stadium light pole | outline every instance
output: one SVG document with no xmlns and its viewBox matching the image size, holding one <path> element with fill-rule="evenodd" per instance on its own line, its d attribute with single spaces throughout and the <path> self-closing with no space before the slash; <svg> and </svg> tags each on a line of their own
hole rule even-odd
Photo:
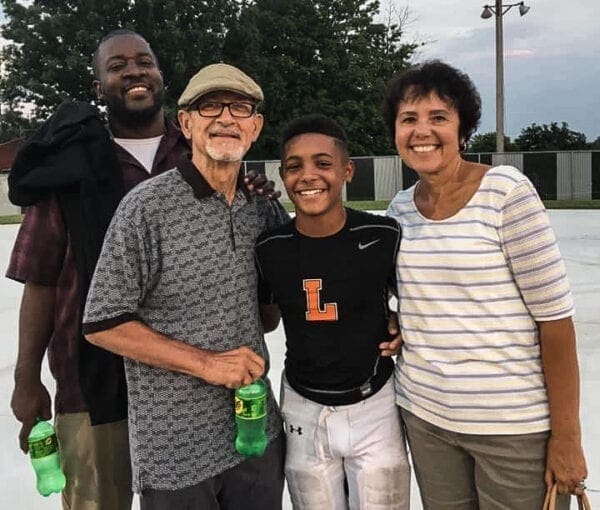
<svg viewBox="0 0 600 510">
<path fill-rule="evenodd" d="M 518 6 L 520 15 L 524 16 L 531 8 L 525 5 L 524 1 L 511 4 L 502 4 L 502 0 L 495 0 L 495 6 L 485 4 L 480 18 L 488 19 L 495 15 L 495 28 L 496 76 L 496 151 L 500 153 L 504 152 L 504 64 L 503 41 L 503 16 L 513 7 Z"/>
</svg>

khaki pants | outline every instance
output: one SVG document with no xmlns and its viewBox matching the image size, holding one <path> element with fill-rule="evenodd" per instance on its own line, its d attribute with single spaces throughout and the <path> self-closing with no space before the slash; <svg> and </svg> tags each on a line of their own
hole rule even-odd
<svg viewBox="0 0 600 510">
<path fill-rule="evenodd" d="M 519 435 L 483 435 L 455 433 L 435 426 L 402 409 L 401 413 L 405 424 L 413 464 L 423 503 L 423 510 L 541 510 L 546 492 L 544 478 L 548 432 Z M 556 509 L 564 510 L 569 508 L 569 496 L 559 496 Z"/>
<path fill-rule="evenodd" d="M 64 510 L 130 510 L 132 501 L 131 478 L 127 420 L 91 427 L 88 413 L 57 414 L 55 422 L 60 451 L 62 467 L 66 477 L 67 484 L 62 494 L 62 502 Z"/>
</svg>

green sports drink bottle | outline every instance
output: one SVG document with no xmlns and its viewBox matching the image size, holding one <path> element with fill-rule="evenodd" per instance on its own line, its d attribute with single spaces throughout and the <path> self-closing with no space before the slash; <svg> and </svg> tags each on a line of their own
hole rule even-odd
<svg viewBox="0 0 600 510">
<path fill-rule="evenodd" d="M 255 382 L 237 389 L 235 392 L 235 414 L 237 433 L 235 444 L 237 452 L 246 456 L 262 456 L 267 446 L 267 439 L 265 431 L 266 427 L 267 405 L 267 389 L 263 379 L 259 379 Z"/>
<path fill-rule="evenodd" d="M 43 421 L 38 421 L 34 427 L 32 428 L 28 437 L 28 443 L 31 462 L 35 472 L 37 480 L 36 487 L 39 493 L 44 496 L 48 496 L 52 493 L 59 493 L 64 489 L 66 482 L 66 478 L 60 467 L 60 460 L 56 435 L 54 427 L 50 423 Z"/>
</svg>

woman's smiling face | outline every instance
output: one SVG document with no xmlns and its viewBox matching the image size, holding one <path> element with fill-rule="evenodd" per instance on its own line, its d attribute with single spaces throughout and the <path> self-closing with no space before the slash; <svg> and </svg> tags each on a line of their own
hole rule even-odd
<svg viewBox="0 0 600 510">
<path fill-rule="evenodd" d="M 395 127 L 395 143 L 399 154 L 404 162 L 420 174 L 437 173 L 448 168 L 455 168 L 457 159 L 460 155 L 459 148 L 460 143 L 459 134 L 460 121 L 458 111 L 433 92 L 427 96 L 420 98 L 412 98 L 399 104 L 396 116 Z"/>
</svg>

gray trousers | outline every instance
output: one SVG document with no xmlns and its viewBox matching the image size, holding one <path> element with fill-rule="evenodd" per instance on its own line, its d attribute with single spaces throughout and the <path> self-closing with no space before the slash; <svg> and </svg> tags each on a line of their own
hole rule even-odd
<svg viewBox="0 0 600 510">
<path fill-rule="evenodd" d="M 269 444 L 263 456 L 249 458 L 233 468 L 191 487 L 172 491 L 166 490 L 144 489 L 140 497 L 141 510 L 281 510 L 284 483 L 285 436 L 283 432 Z"/>
<path fill-rule="evenodd" d="M 408 441 L 417 481 L 420 489 L 424 510 L 541 510 L 546 492 L 544 478 L 548 432 L 519 435 L 482 435 L 455 433 L 435 426 L 402 409 L 401 413 L 405 424 Z M 557 498 L 557 509 L 564 510 L 569 509 L 569 495 Z"/>
</svg>

